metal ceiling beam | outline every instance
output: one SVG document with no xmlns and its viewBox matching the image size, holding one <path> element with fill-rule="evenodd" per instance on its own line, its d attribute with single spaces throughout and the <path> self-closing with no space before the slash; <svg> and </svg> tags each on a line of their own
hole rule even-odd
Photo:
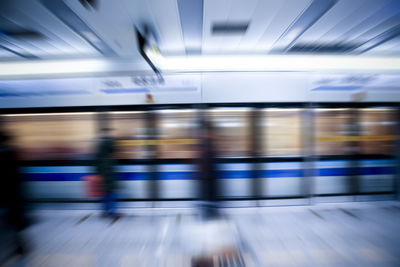
<svg viewBox="0 0 400 267">
<path fill-rule="evenodd" d="M 400 36 L 400 25 L 397 25 L 373 38 L 364 43 L 354 50 L 352 51 L 356 54 L 359 54 L 364 53 L 388 41 L 396 37 Z"/>
<path fill-rule="evenodd" d="M 317 21 L 332 7 L 336 4 L 338 0 L 313 0 L 310 4 L 294 22 L 289 27 L 280 37 L 275 43 L 271 53 L 283 53 L 288 51 L 295 43 L 298 38 L 309 28 Z"/>
<path fill-rule="evenodd" d="M 71 8 L 62 1 L 46 0 L 41 1 L 47 9 L 48 9 L 56 16 L 65 24 L 77 34 L 83 38 L 89 44 L 102 54 L 106 56 L 116 56 L 117 54 L 110 46 L 99 37 L 99 35 L 90 28 Z"/>
<path fill-rule="evenodd" d="M 7 40 L 9 37 L 3 33 L 1 31 L 0 34 L 0 48 L 1 48 L 16 55 L 26 59 L 35 59 L 39 58 L 37 56 L 32 54 L 20 47 L 14 44 Z"/>
<path fill-rule="evenodd" d="M 203 31 L 203 18 L 204 0 L 178 0 L 178 8 L 183 37 L 185 46 L 186 54 L 201 54 L 202 47 Z"/>
</svg>

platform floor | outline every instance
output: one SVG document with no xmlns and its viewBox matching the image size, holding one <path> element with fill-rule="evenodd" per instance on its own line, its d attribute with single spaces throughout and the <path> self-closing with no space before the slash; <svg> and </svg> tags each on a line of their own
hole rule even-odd
<svg viewBox="0 0 400 267">
<path fill-rule="evenodd" d="M 36 222 L 24 232 L 29 239 L 31 251 L 27 256 L 10 258 L 3 266 L 44 266 L 48 267 L 75 266 L 194 266 L 195 259 L 206 258 L 213 260 L 214 265 L 197 265 L 201 266 L 400 266 L 400 202 L 393 201 L 323 204 L 304 206 L 241 208 L 225 208 L 221 210 L 222 219 L 204 221 L 196 208 L 126 208 L 120 209 L 125 215 L 119 219 L 102 218 L 95 205 L 39 206 L 32 212 Z"/>
</svg>

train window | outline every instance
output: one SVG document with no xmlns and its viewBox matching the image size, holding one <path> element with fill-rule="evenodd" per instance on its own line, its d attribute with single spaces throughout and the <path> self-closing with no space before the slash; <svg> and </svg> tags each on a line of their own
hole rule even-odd
<svg viewBox="0 0 400 267">
<path fill-rule="evenodd" d="M 286 109 L 269 108 L 261 110 L 261 119 L 260 117 L 262 140 L 262 156 L 296 156 L 301 155 L 301 119 L 300 115 L 301 109 Z"/>
<path fill-rule="evenodd" d="M 93 143 L 95 136 L 95 117 L 93 113 L 42 113 L 40 114 L 22 114 L 4 115 L 5 127 L 12 136 L 13 140 L 21 153 L 21 159 L 26 160 L 42 160 L 65 159 L 89 159 L 93 151 Z"/>
<path fill-rule="evenodd" d="M 158 117 L 157 121 L 159 132 L 159 137 L 158 158 L 196 158 L 196 146 L 197 142 L 196 135 L 196 111 L 194 110 L 184 109 L 186 110 L 162 110 L 158 111 Z"/>
<path fill-rule="evenodd" d="M 315 153 L 318 155 L 345 155 L 349 152 L 347 148 L 347 142 L 350 140 L 346 137 L 351 134 L 352 128 L 350 114 L 350 109 L 329 109 L 321 108 L 319 109 L 315 109 L 315 121 Z"/>
<path fill-rule="evenodd" d="M 107 115 L 110 121 L 110 125 L 113 130 L 113 134 L 117 140 L 116 145 L 117 154 L 115 155 L 120 159 L 138 159 L 147 157 L 147 151 L 146 147 L 147 143 L 146 126 L 146 121 L 145 112 L 141 111 L 122 111 L 120 112 L 111 112 Z"/>
<path fill-rule="evenodd" d="M 361 143 L 361 154 L 390 154 L 395 153 L 396 127 L 396 113 L 394 109 L 386 108 L 367 108 L 363 109 L 360 109 L 360 113 Z"/>
<path fill-rule="evenodd" d="M 251 109 L 247 108 L 216 108 L 210 110 L 208 114 L 216 132 L 215 134 L 216 138 L 217 156 L 220 157 L 245 157 L 250 155 L 250 123 Z"/>
</svg>

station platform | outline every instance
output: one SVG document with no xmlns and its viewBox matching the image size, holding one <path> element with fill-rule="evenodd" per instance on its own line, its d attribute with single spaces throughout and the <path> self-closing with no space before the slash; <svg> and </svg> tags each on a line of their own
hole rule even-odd
<svg viewBox="0 0 400 267">
<path fill-rule="evenodd" d="M 376 201 L 293 206 L 220 208 L 221 216 L 217 219 L 205 220 L 198 209 L 187 203 L 175 208 L 139 206 L 135 204 L 121 203 L 120 211 L 125 215 L 117 219 L 101 217 L 101 212 L 97 204 L 37 204 L 32 212 L 34 223 L 24 231 L 30 251 L 27 255 L 7 259 L 2 266 L 43 266 L 47 267 L 70 266 L 213 266 L 400 266 L 400 232 L 398 228 L 400 224 L 400 201 Z M 3 247 L 1 253 L 5 254 L 8 249 Z"/>
</svg>

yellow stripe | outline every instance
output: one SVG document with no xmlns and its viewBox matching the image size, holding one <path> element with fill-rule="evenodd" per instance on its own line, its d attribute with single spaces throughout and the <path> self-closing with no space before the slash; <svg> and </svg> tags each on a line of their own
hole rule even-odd
<svg viewBox="0 0 400 267">
<path fill-rule="evenodd" d="M 397 139 L 397 136 L 383 135 L 381 136 L 364 136 L 362 137 L 362 141 L 393 141 Z"/>
<path fill-rule="evenodd" d="M 147 140 L 119 140 L 118 143 L 118 145 L 125 146 L 140 146 L 147 145 Z"/>
<path fill-rule="evenodd" d="M 396 140 L 397 137 L 393 135 L 374 135 L 372 136 L 327 136 L 317 137 L 316 140 L 318 142 L 352 142 L 359 141 L 363 142 L 374 141 L 391 141 Z"/>
<path fill-rule="evenodd" d="M 159 140 L 159 143 L 162 144 L 169 144 L 186 145 L 197 144 L 198 142 L 198 140 L 196 139 L 162 139 L 164 140 Z"/>
<path fill-rule="evenodd" d="M 190 145 L 199 143 L 197 139 L 161 139 L 159 140 L 153 139 L 149 140 L 120 140 L 118 141 L 118 145 L 123 146 L 136 146 L 155 145 Z"/>
</svg>

